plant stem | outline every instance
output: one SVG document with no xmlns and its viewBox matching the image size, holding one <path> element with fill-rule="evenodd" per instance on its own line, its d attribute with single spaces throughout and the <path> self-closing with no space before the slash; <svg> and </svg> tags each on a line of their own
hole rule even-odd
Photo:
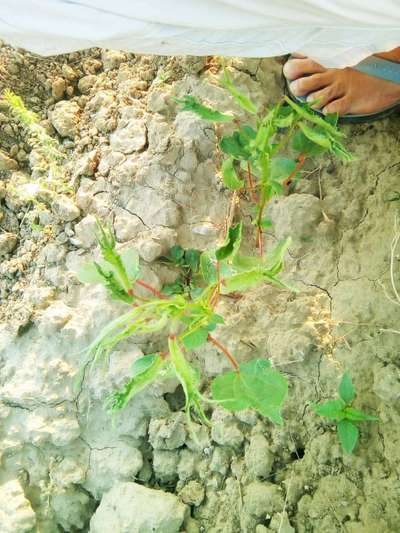
<svg viewBox="0 0 400 533">
<path fill-rule="evenodd" d="M 233 367 L 234 367 L 235 371 L 240 372 L 239 364 L 232 354 L 231 354 L 227 348 L 222 345 L 222 344 L 209 334 L 208 337 L 208 341 L 210 342 L 218 348 L 227 358 L 230 362 Z"/>
<path fill-rule="evenodd" d="M 258 201 L 257 196 L 255 192 L 255 188 L 254 183 L 252 178 L 250 161 L 247 161 L 247 175 L 249 190 L 251 197 L 254 203 L 257 203 Z"/>
<path fill-rule="evenodd" d="M 142 280 L 139 279 L 135 282 L 139 285 L 145 288 L 160 299 L 168 299 L 166 295 L 163 294 L 159 291 L 153 287 Z"/>
<path fill-rule="evenodd" d="M 306 158 L 305 154 L 301 153 L 298 158 L 298 160 L 295 168 L 285 181 L 283 183 L 284 186 L 288 186 L 292 180 L 303 166 L 306 159 Z"/>
</svg>

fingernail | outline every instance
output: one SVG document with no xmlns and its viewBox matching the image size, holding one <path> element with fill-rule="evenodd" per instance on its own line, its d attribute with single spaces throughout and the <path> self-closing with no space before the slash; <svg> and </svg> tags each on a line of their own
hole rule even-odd
<svg viewBox="0 0 400 533">
<path fill-rule="evenodd" d="M 295 92 L 295 91 L 297 87 L 297 81 L 294 81 L 290 83 L 290 87 L 289 85 L 291 91 L 294 92 Z"/>
<path fill-rule="evenodd" d="M 322 113 L 325 115 L 327 115 L 329 112 L 327 108 L 328 107 L 326 107 L 322 109 Z"/>
</svg>

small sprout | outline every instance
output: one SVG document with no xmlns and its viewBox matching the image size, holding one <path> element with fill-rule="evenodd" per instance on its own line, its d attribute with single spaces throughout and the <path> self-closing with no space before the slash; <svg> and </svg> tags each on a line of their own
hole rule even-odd
<svg viewBox="0 0 400 533">
<path fill-rule="evenodd" d="M 338 389 L 339 399 L 335 400 L 329 400 L 313 407 L 315 412 L 319 415 L 335 421 L 336 422 L 339 439 L 343 449 L 347 453 L 352 453 L 356 446 L 359 439 L 359 430 L 355 422 L 370 421 L 375 421 L 379 420 L 377 417 L 369 415 L 352 407 L 352 403 L 355 398 L 356 394 L 350 375 L 346 371 L 343 376 Z"/>
</svg>

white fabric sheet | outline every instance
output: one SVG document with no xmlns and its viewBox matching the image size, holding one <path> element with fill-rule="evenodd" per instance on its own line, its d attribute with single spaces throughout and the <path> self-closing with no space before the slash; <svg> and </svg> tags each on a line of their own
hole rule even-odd
<svg viewBox="0 0 400 533">
<path fill-rule="evenodd" d="M 400 46 L 400 0 L 275 0 L 0 0 L 0 38 L 12 45 L 25 48 L 42 55 L 52 55 L 96 46 L 135 52 L 166 55 L 173 54 L 242 56 L 247 57 L 268 57 L 298 51 L 310 56 L 328 67 L 352 65 L 371 54 Z"/>
</svg>

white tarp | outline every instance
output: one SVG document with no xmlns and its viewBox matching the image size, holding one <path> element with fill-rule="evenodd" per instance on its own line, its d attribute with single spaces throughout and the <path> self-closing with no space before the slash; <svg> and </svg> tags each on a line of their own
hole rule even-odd
<svg viewBox="0 0 400 533">
<path fill-rule="evenodd" d="M 244 56 L 251 57 L 267 57 L 298 51 L 310 56 L 327 66 L 348 66 L 374 53 L 391 49 L 400 45 L 400 0 L 142 0 L 0 0 L 0 38 L 12 45 L 25 48 L 42 55 L 52 55 L 96 46 L 135 52 L 167 55 L 172 54 Z"/>
</svg>

